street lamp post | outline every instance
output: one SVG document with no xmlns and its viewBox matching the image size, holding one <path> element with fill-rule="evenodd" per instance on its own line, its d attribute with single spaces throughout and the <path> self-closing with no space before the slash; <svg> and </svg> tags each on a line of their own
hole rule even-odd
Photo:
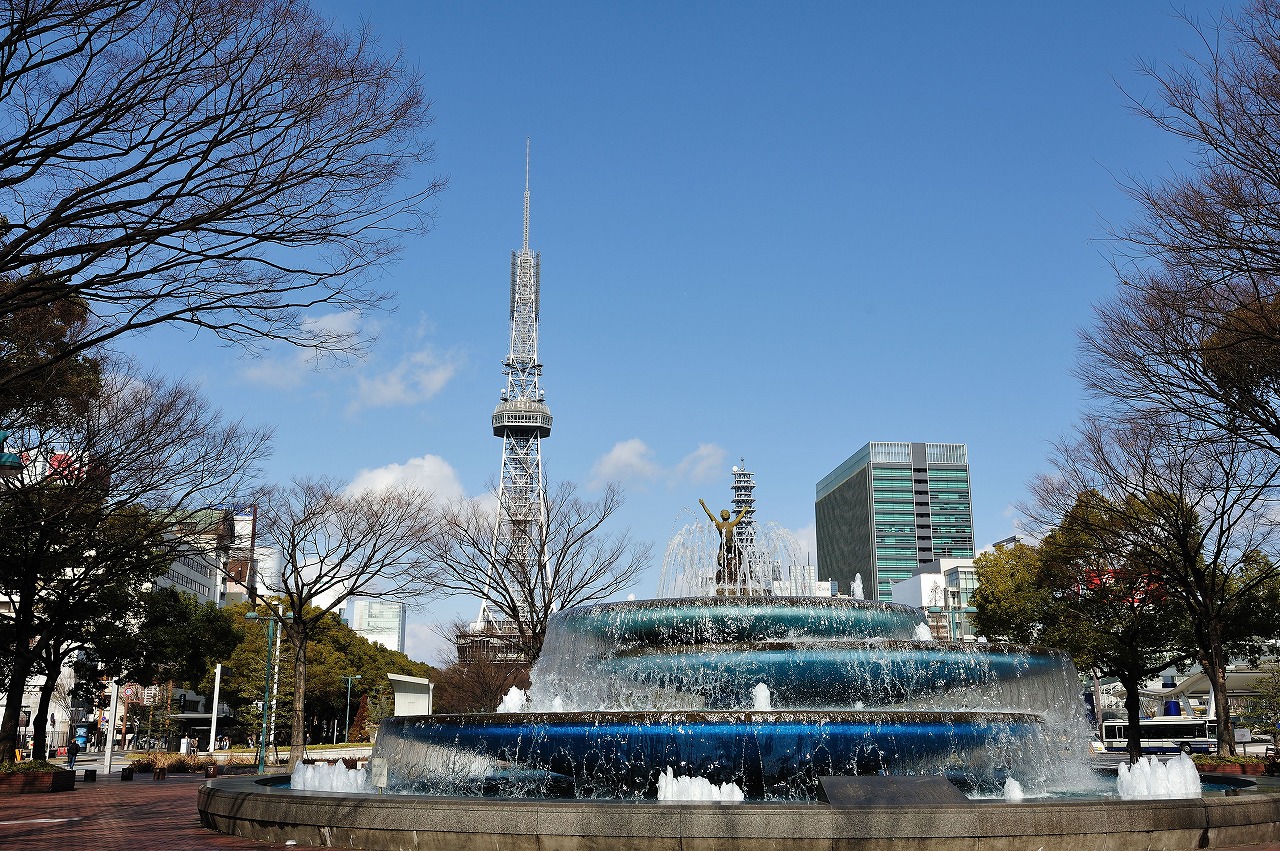
<svg viewBox="0 0 1280 851">
<path fill-rule="evenodd" d="M 272 674 L 275 632 L 282 619 L 291 619 L 291 613 L 285 613 L 278 616 L 269 614 L 264 617 L 267 623 L 266 648 L 266 658 L 262 710 L 263 714 L 262 725 L 262 732 L 259 744 L 258 757 L 258 774 L 265 773 L 265 765 L 267 749 L 268 723 L 268 714 L 271 697 Z M 245 618 L 251 620 L 261 619 L 256 610 L 245 613 Z"/>
<path fill-rule="evenodd" d="M 350 711 L 351 689 L 353 681 L 357 679 L 362 679 L 361 675 L 343 676 L 347 683 L 346 723 L 345 726 L 344 741 L 349 743 L 350 739 Z"/>
</svg>

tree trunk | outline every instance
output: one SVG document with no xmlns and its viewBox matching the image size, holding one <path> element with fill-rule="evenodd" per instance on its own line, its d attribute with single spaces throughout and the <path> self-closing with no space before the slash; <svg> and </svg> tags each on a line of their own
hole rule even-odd
<svg viewBox="0 0 1280 851">
<path fill-rule="evenodd" d="M 33 729 L 33 757 L 38 759 L 47 755 L 48 738 L 47 733 L 47 725 L 50 702 L 58 680 L 57 674 L 46 674 L 46 678 L 40 690 L 38 708 L 32 721 Z"/>
<path fill-rule="evenodd" d="M 1127 718 L 1127 733 L 1126 738 L 1127 752 L 1130 764 L 1138 762 L 1142 755 L 1141 734 L 1140 723 L 1141 719 L 1139 689 L 1139 683 L 1136 678 L 1132 679 L 1121 678 L 1120 682 L 1125 690 L 1125 703 Z"/>
<path fill-rule="evenodd" d="M 1226 659 L 1220 646 L 1208 648 L 1201 654 L 1201 664 L 1212 687 L 1214 714 L 1217 720 L 1217 737 L 1219 755 L 1236 755 L 1236 748 L 1231 720 L 1231 709 L 1228 701 L 1226 679 Z"/>
<path fill-rule="evenodd" d="M 291 772 L 296 764 L 304 758 L 306 749 L 306 730 L 304 713 L 306 680 L 306 636 L 293 624 L 289 630 L 289 636 L 294 652 L 294 688 L 291 737 L 291 744 L 288 761 L 288 767 Z"/>
<path fill-rule="evenodd" d="M 0 764 L 11 763 L 15 761 L 17 749 L 23 744 L 19 742 L 20 716 L 25 685 L 33 668 L 35 657 L 30 653 L 16 653 L 13 662 L 5 696 L 6 703 L 3 719 L 0 723 Z"/>
</svg>

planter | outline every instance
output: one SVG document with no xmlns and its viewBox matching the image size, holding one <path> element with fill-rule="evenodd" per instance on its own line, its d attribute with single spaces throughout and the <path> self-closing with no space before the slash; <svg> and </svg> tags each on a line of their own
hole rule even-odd
<svg viewBox="0 0 1280 851">
<path fill-rule="evenodd" d="M 48 793 L 66 791 L 74 789 L 75 771 L 57 770 L 44 772 L 20 772 L 0 774 L 0 794 Z"/>
<path fill-rule="evenodd" d="M 1197 765 L 1198 772 L 1203 773 L 1230 775 L 1246 775 L 1253 776 L 1262 775 L 1268 766 L 1262 763 L 1247 764 L 1225 763 L 1206 763 Z"/>
</svg>

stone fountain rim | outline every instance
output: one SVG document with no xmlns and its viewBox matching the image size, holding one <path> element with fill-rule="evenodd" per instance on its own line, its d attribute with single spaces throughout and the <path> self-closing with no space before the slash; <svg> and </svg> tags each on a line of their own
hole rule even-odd
<svg viewBox="0 0 1280 851">
<path fill-rule="evenodd" d="M 957 840 L 980 846 L 985 838 L 1004 847 L 1041 847 L 1048 851 L 1077 851 L 1082 847 L 1160 847 L 1173 850 L 1269 843 L 1280 839 L 1280 794 L 1263 793 L 1231 798 L 1123 801 L 1106 799 L 967 803 L 963 805 L 875 806 L 844 809 L 820 803 L 675 803 L 581 800 L 561 801 L 312 792 L 273 788 L 289 775 L 210 779 L 199 789 L 198 806 L 205 827 L 263 841 L 357 847 L 372 851 L 408 847 L 498 847 L 520 851 L 545 847 L 544 839 L 596 837 L 608 839 L 611 848 L 722 849 L 726 837 L 735 841 L 784 842 L 794 851 L 832 851 L 852 840 L 894 840 L 901 848 L 954 848 Z"/>
</svg>

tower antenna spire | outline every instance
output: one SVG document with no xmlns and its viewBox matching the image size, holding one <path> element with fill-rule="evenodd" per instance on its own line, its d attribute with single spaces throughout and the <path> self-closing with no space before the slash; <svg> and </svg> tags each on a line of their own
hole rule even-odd
<svg viewBox="0 0 1280 851">
<path fill-rule="evenodd" d="M 526 137 L 526 182 L 524 196 L 524 211 L 523 250 L 527 254 L 529 247 L 530 192 L 530 185 L 529 181 L 530 169 L 530 146 L 531 142 L 530 137 Z"/>
</svg>

